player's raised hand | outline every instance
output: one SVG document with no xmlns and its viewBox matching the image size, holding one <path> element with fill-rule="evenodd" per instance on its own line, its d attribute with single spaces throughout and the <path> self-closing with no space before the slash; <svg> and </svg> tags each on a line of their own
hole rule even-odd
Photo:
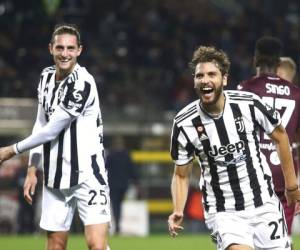
<svg viewBox="0 0 300 250">
<path fill-rule="evenodd" d="M 171 236 L 174 237 L 176 237 L 178 235 L 178 231 L 183 229 L 183 227 L 181 226 L 183 219 L 183 213 L 174 212 L 169 216 L 168 221 L 169 231 Z"/>
<path fill-rule="evenodd" d="M 287 201 L 287 202 L 289 206 L 298 202 L 300 202 L 300 191 L 299 187 L 295 187 L 294 189 L 286 189 L 285 194 Z"/>
<path fill-rule="evenodd" d="M 13 148 L 13 146 L 8 146 L 6 147 L 1 147 L 0 150 L 0 165 L 5 161 L 11 158 L 16 154 Z"/>
<path fill-rule="evenodd" d="M 26 201 L 31 205 L 32 205 L 33 200 L 33 196 L 35 193 L 36 186 L 37 182 L 36 169 L 35 167 L 29 167 L 27 173 L 24 183 L 23 190 L 23 194 Z"/>
</svg>

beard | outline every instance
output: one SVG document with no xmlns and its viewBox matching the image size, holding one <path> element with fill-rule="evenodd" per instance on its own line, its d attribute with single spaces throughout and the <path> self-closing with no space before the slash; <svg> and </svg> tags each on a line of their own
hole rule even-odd
<svg viewBox="0 0 300 250">
<path fill-rule="evenodd" d="M 198 96 L 202 104 L 206 106 L 212 106 L 216 104 L 220 98 L 223 92 L 223 86 L 221 85 L 220 87 L 216 88 L 210 93 L 211 97 L 207 98 L 204 95 L 206 94 L 203 91 L 198 88 L 195 88 L 196 93 Z"/>
</svg>

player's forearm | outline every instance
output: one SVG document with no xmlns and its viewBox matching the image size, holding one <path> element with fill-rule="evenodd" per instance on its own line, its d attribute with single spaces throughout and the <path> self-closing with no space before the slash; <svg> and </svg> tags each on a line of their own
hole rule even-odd
<svg viewBox="0 0 300 250">
<path fill-rule="evenodd" d="M 171 188 L 172 195 L 173 201 L 173 208 L 174 212 L 183 213 L 185 205 L 187 199 L 189 184 L 189 178 L 186 176 L 184 176 L 184 177 L 177 174 L 174 174 L 172 179 Z"/>
<path fill-rule="evenodd" d="M 285 181 L 285 185 L 286 189 L 292 189 L 299 185 L 298 184 L 298 183 L 294 167 L 292 156 L 290 149 L 289 141 L 287 136 L 284 136 L 277 144 L 277 151 L 281 164 L 281 166 L 283 174 Z"/>
<path fill-rule="evenodd" d="M 183 213 L 185 205 L 187 199 L 188 189 L 188 182 L 187 178 L 183 178 L 177 175 L 174 175 L 172 181 L 171 188 L 172 192 L 173 204 L 173 208 L 174 212 Z"/>
<path fill-rule="evenodd" d="M 54 112 L 50 120 L 45 126 L 41 128 L 35 133 L 23 140 L 14 145 L 14 149 L 17 154 L 29 150 L 47 142 L 48 142 L 56 138 L 63 129 L 69 125 L 72 120 L 72 116 L 65 111 L 64 112 L 61 108 L 57 107 L 57 112 Z"/>
</svg>

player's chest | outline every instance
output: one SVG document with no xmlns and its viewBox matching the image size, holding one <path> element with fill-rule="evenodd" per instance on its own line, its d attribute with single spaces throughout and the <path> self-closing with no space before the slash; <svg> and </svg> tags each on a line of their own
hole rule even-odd
<svg viewBox="0 0 300 250">
<path fill-rule="evenodd" d="M 45 113 L 49 116 L 51 116 L 57 106 L 59 105 L 63 98 L 66 84 L 63 82 L 56 82 L 55 84 L 54 79 L 53 81 L 45 85 L 43 89 L 42 96 L 42 103 Z"/>
</svg>

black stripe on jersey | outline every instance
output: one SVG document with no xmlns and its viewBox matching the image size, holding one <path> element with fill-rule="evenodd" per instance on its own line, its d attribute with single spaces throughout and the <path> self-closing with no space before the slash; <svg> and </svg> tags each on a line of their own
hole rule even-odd
<svg viewBox="0 0 300 250">
<path fill-rule="evenodd" d="M 37 95 L 39 104 L 41 104 L 44 108 L 45 97 L 42 101 L 40 98 L 42 97 L 42 92 L 41 94 L 42 90 L 42 85 L 44 77 L 43 73 L 42 75 L 41 73 L 39 82 L 38 86 Z"/>
<path fill-rule="evenodd" d="M 239 100 L 237 101 L 241 100 L 248 101 L 253 100 L 253 96 L 252 92 L 251 94 L 249 93 L 237 91 L 238 92 L 232 92 L 228 91 L 225 93 L 227 93 L 230 98 L 230 99 L 235 100 Z"/>
<path fill-rule="evenodd" d="M 189 117 L 198 112 L 197 110 L 192 110 L 194 111 L 190 111 L 190 112 L 185 114 L 185 116 L 184 116 L 180 119 L 175 122 L 179 123 L 182 122 L 184 120 Z"/>
<path fill-rule="evenodd" d="M 42 105 L 45 110 L 46 110 L 46 105 L 45 107 L 46 103 L 46 96 L 49 90 L 49 83 L 51 78 L 53 74 L 53 72 L 52 72 L 48 74 L 47 77 L 43 91 L 44 94 L 42 95 L 44 96 Z"/>
<path fill-rule="evenodd" d="M 78 71 L 77 73 L 78 69 L 74 70 L 68 77 L 68 80 L 67 78 L 68 83 L 75 82 L 77 79 L 78 81 Z"/>
<path fill-rule="evenodd" d="M 43 154 L 44 160 L 43 158 L 44 164 L 44 178 L 45 186 L 47 186 L 48 185 L 49 173 L 50 158 L 50 154 L 51 142 L 48 142 L 43 145 Z"/>
<path fill-rule="evenodd" d="M 175 117 L 175 121 L 178 123 L 179 123 L 190 116 L 197 112 L 197 108 L 196 105 L 194 105 L 185 112 Z"/>
<path fill-rule="evenodd" d="M 46 97 L 48 93 L 49 89 L 49 85 L 51 78 L 54 73 L 52 72 L 50 72 L 47 76 L 46 83 L 45 81 L 45 86 L 43 92 L 44 92 L 43 95 L 44 96 L 42 105 L 45 111 L 48 110 L 49 107 L 46 107 Z M 49 113 L 47 112 L 45 112 L 46 118 L 47 123 L 49 120 Z"/>
<path fill-rule="evenodd" d="M 62 175 L 62 164 L 63 156 L 62 158 L 63 153 L 63 149 L 64 139 L 65 130 L 62 130 L 59 135 L 58 140 L 58 151 L 57 156 L 56 169 L 54 181 L 54 185 L 53 187 L 58 189 L 60 188 L 60 184 Z"/>
<path fill-rule="evenodd" d="M 219 177 L 217 171 L 217 167 L 214 158 L 209 155 L 209 152 L 211 149 L 210 141 L 207 139 L 202 141 L 203 148 L 204 152 L 207 156 L 208 157 L 209 169 L 211 176 L 211 184 L 214 194 L 216 198 L 216 208 L 218 212 L 223 211 L 225 211 L 225 198 L 221 189 L 220 190 Z M 197 128 L 203 124 L 199 115 L 192 120 L 192 122 L 196 129 L 199 137 L 201 136 Z M 206 201 L 205 196 L 203 196 L 204 200 L 204 205 L 207 210 L 208 212 L 209 208 Z"/>
<path fill-rule="evenodd" d="M 206 187 L 206 183 L 204 180 L 204 185 L 202 187 L 202 189 L 201 189 L 204 202 L 203 204 L 204 206 L 205 211 L 209 211 L 209 207 L 207 201 L 207 192 Z M 204 178 L 203 175 L 202 173 L 202 178 Z"/>
<path fill-rule="evenodd" d="M 70 129 L 70 133 L 71 139 L 70 143 L 71 149 L 71 168 L 70 183 L 70 187 L 71 187 L 78 184 L 79 172 L 78 154 L 77 147 L 77 120 L 74 120 L 71 124 Z"/>
<path fill-rule="evenodd" d="M 192 155 L 194 153 L 194 149 L 195 149 L 189 138 L 186 133 L 182 127 L 178 128 L 176 123 L 175 125 L 174 123 L 173 131 L 173 135 L 171 141 L 171 155 L 173 160 L 178 160 L 179 143 L 177 139 L 178 139 L 179 134 L 182 133 L 186 139 L 187 141 L 187 145 L 186 143 L 185 150 L 187 151 L 188 157 Z"/>
<path fill-rule="evenodd" d="M 102 175 L 101 175 L 99 166 L 96 159 L 97 155 L 96 154 L 91 156 L 92 163 L 93 173 L 96 178 L 101 185 L 106 185 L 106 183 Z"/>
<path fill-rule="evenodd" d="M 67 88 L 68 88 L 67 91 L 66 95 L 63 101 L 63 104 L 67 109 L 72 108 L 74 108 L 73 107 L 75 103 L 77 107 L 76 111 L 80 113 L 83 109 L 84 108 L 90 94 L 91 87 L 90 83 L 89 83 L 85 81 L 84 83 L 85 85 L 83 90 L 78 90 L 74 88 L 75 84 L 75 82 L 72 82 L 68 83 Z"/>
<path fill-rule="evenodd" d="M 43 73 L 42 75 L 41 73 L 39 83 L 39 88 L 43 87 L 42 86 L 43 81 L 44 77 Z"/>
<path fill-rule="evenodd" d="M 179 144 L 178 139 L 177 141 L 180 132 L 179 128 L 178 128 L 176 123 L 174 123 L 173 127 L 173 131 L 171 141 L 171 156 L 173 160 L 178 160 L 178 156 Z"/>
<path fill-rule="evenodd" d="M 239 136 L 242 141 L 244 141 L 245 146 L 245 150 L 243 152 L 246 156 L 246 165 L 248 176 L 249 176 L 250 186 L 252 188 L 254 197 L 253 199 L 255 208 L 256 207 L 260 206 L 263 204 L 261 196 L 261 191 L 259 183 L 257 176 L 256 169 L 254 168 L 252 159 L 249 147 L 245 129 L 241 129 L 237 127 L 237 131 Z M 238 104 L 232 103 L 230 104 L 232 111 L 233 115 L 236 121 L 242 117 L 242 113 L 240 108 Z"/>
<path fill-rule="evenodd" d="M 76 69 L 74 72 L 75 76 L 76 81 L 78 78 L 78 71 Z"/>
<path fill-rule="evenodd" d="M 51 101 L 50 102 L 50 106 L 52 107 L 54 101 L 55 95 L 55 94 L 57 90 L 60 85 L 59 83 L 55 83 L 55 85 L 52 91 Z"/>
<path fill-rule="evenodd" d="M 276 118 L 274 118 L 274 114 L 276 111 L 276 110 L 272 108 L 273 109 L 268 110 L 267 111 L 266 106 L 257 100 L 254 100 L 254 106 L 258 108 L 268 119 L 273 125 L 274 125 L 278 123 L 278 119 Z"/>
<path fill-rule="evenodd" d="M 83 109 L 90 94 L 91 88 L 91 84 L 85 81 L 84 83 L 85 85 L 84 89 L 82 93 L 83 100 L 82 103 L 81 107 L 76 111 L 81 112 L 82 112 Z"/>
<path fill-rule="evenodd" d="M 101 125 L 100 120 L 99 114 L 96 120 L 97 127 L 99 127 Z"/>
<path fill-rule="evenodd" d="M 45 93 L 48 93 L 49 87 L 48 86 L 52 76 L 52 75 L 55 73 L 51 72 L 47 75 L 47 77 L 44 90 Z"/>
<path fill-rule="evenodd" d="M 259 142 L 256 134 L 257 128 L 254 127 L 252 134 L 253 137 L 255 142 L 256 150 L 256 154 L 258 158 L 263 175 L 264 174 L 264 178 L 267 182 L 268 183 L 268 187 L 269 195 L 271 196 L 273 195 L 273 191 L 271 182 L 272 178 L 268 175 L 264 173 L 264 169 L 263 168 L 261 163 L 261 161 L 262 163 L 260 150 L 259 146 Z M 254 107 L 255 106 L 251 105 L 249 106 L 252 119 L 253 122 L 254 120 L 254 126 L 258 126 L 260 125 L 256 122 L 255 115 Z"/>
<path fill-rule="evenodd" d="M 90 105 L 90 106 L 94 106 L 93 105 L 95 101 L 95 98 L 94 98 Z"/>
<path fill-rule="evenodd" d="M 53 65 L 54 66 L 50 66 L 43 69 L 42 74 L 46 73 L 50 71 L 55 71 L 55 66 Z"/>
<path fill-rule="evenodd" d="M 234 196 L 235 198 L 235 207 L 237 211 L 243 210 L 245 209 L 244 204 L 244 198 L 240 185 L 239 177 L 237 171 L 236 165 L 229 162 L 233 162 L 234 158 L 232 154 L 227 154 L 223 157 L 225 158 L 225 162 L 230 164 L 226 164 L 227 171 L 230 185 Z M 224 123 L 223 117 L 219 119 L 214 120 L 219 137 L 222 146 L 223 145 L 229 145 L 230 141 L 228 136 L 226 127 Z"/>
<path fill-rule="evenodd" d="M 193 144 L 191 142 L 188 136 L 185 131 L 181 126 L 180 128 L 180 132 L 183 133 L 187 141 L 187 143 L 185 147 L 186 152 L 187 150 L 188 156 L 189 157 L 193 154 L 195 149 Z"/>
</svg>

